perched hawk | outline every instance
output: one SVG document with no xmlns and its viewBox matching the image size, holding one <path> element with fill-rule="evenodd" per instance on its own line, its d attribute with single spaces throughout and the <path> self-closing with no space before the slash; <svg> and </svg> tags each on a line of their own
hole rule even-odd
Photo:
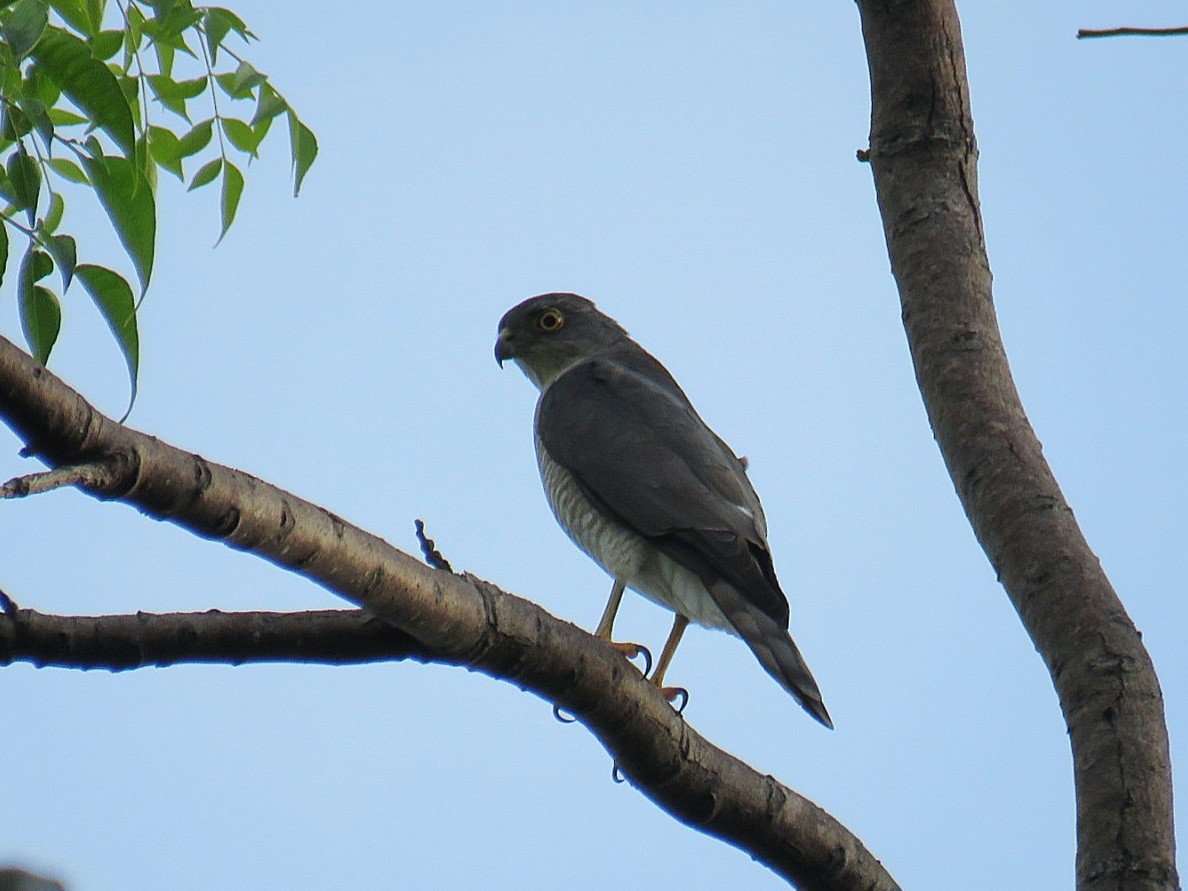
<svg viewBox="0 0 1188 891">
<path fill-rule="evenodd" d="M 762 506 L 747 477 L 744 463 L 703 421 L 667 369 L 590 301 L 574 294 L 554 293 L 531 298 L 511 309 L 500 322 L 495 354 L 500 363 L 512 358 L 541 391 L 535 415 L 536 452 L 547 499 L 568 536 L 615 579 L 610 598 L 596 634 L 609 642 L 623 590 L 629 587 L 677 613 L 675 623 L 651 679 L 662 690 L 664 674 L 689 621 L 741 636 L 770 674 L 820 723 L 833 727 L 816 683 L 788 630 L 789 606 L 775 576 Z"/>
</svg>

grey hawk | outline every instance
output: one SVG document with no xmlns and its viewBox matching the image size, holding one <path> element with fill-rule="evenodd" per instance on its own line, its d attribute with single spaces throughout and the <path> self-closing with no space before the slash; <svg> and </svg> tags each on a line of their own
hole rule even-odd
<svg viewBox="0 0 1188 891">
<path fill-rule="evenodd" d="M 541 392 L 535 414 L 535 445 L 540 472 L 550 507 L 567 534 L 614 579 L 611 596 L 596 633 L 608 642 L 624 589 L 629 587 L 677 613 L 673 628 L 650 680 L 662 689 L 666 670 L 689 621 L 741 636 L 765 668 L 811 715 L 827 727 L 833 726 L 812 674 L 788 632 L 789 606 L 776 578 L 768 543 L 765 517 L 742 460 L 705 424 L 668 370 L 590 301 L 575 294 L 551 293 L 527 299 L 506 313 L 500 322 L 495 354 L 499 363 L 512 358 Z"/>
</svg>

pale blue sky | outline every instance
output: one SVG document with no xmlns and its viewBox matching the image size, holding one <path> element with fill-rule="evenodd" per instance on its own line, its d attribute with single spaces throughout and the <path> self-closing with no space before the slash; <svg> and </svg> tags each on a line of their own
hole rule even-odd
<svg viewBox="0 0 1188 891">
<path fill-rule="evenodd" d="M 794 628 L 838 726 L 830 734 L 800 711 L 735 639 L 700 629 L 687 635 L 669 677 L 693 691 L 687 719 L 709 738 L 811 797 L 857 832 L 906 888 L 979 890 L 1072 886 L 1073 812 L 1068 743 L 1046 673 L 971 534 L 934 445 L 915 388 L 867 168 L 853 159 L 868 134 L 868 84 L 853 3 L 399 3 L 357 14 L 354 7 L 236 0 L 235 7 L 264 41 L 247 51 L 318 133 L 322 151 L 299 200 L 290 199 L 284 132 L 250 171 L 238 223 L 216 251 L 217 197 L 163 185 L 156 277 L 141 315 L 143 373 L 133 426 L 286 487 L 413 551 L 413 517 L 422 517 L 450 560 L 591 629 L 609 584 L 556 528 L 539 488 L 531 445 L 532 386 L 491 358 L 496 321 L 512 303 L 549 289 L 589 295 L 671 368 L 710 424 L 752 462 Z M 462 669 L 393 664 L 358 668 L 188 667 L 113 675 L 11 667 L 0 675 L 5 772 L 0 791 L 0 856 L 58 873 L 77 890 L 374 887 L 433 889 L 783 887 L 778 878 L 737 851 L 677 824 L 629 787 L 610 782 L 611 759 L 582 727 L 557 724 L 546 702 Z M 1185 438 L 1185 85 L 1188 41 L 1075 42 L 1078 26 L 1184 24 L 1181 3 L 1127 4 L 965 4 L 964 26 L 981 160 L 981 191 L 1000 318 L 1019 387 L 1063 489 L 1153 653 L 1163 683 L 1177 764 L 1188 725 Z M 0 507 L 0 586 L 25 606 L 62 613 L 335 607 L 334 596 L 259 561 L 69 490 Z M 53 369 L 117 417 L 126 399 L 122 362 L 84 295 L 72 288 Z M 623 609 L 620 633 L 660 645 L 669 616 L 635 597 Z M 0 429 L 0 478 L 35 470 Z M 83 243 L 91 259 L 119 263 L 119 248 L 97 228 Z M 0 332 L 18 332 L 12 295 L 5 295 Z"/>
</svg>

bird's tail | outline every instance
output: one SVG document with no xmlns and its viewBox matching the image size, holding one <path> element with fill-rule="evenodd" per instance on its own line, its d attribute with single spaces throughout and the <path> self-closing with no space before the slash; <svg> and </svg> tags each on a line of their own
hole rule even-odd
<svg viewBox="0 0 1188 891">
<path fill-rule="evenodd" d="M 747 609 L 737 591 L 726 582 L 718 582 L 711 593 L 740 637 L 745 641 L 768 673 L 801 704 L 806 711 L 827 728 L 833 729 L 833 723 L 825 707 L 817 684 L 797 646 L 785 629 L 767 615 L 753 608 Z M 735 603 L 739 607 L 734 609 L 727 608 Z"/>
</svg>

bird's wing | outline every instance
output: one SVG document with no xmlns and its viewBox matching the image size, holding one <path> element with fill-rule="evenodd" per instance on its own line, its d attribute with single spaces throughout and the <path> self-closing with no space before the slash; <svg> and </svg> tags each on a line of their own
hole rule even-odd
<svg viewBox="0 0 1188 891">
<path fill-rule="evenodd" d="M 582 362 L 559 376 L 543 393 L 537 413 L 537 433 L 549 456 L 572 474 L 584 493 L 595 505 L 657 546 L 661 551 L 699 575 L 716 600 L 715 585 L 723 581 L 782 629 L 788 626 L 788 604 L 778 585 L 767 545 L 762 511 L 739 458 L 706 426 L 663 365 L 633 343 Z"/>
</svg>

